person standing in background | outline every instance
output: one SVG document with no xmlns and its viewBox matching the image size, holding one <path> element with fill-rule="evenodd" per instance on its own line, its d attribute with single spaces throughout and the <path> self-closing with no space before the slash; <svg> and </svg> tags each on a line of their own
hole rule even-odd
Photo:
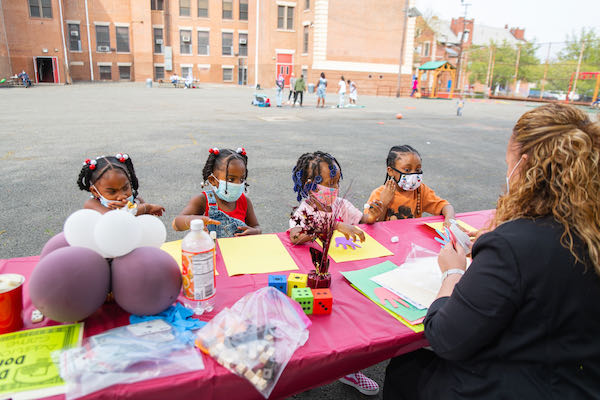
<svg viewBox="0 0 600 400">
<path fill-rule="evenodd" d="M 346 83 L 344 77 L 345 76 L 341 76 L 340 80 L 338 83 L 339 88 L 338 92 L 339 96 L 339 101 L 337 106 L 338 108 L 342 108 L 344 107 L 345 99 L 346 87 Z"/>
<path fill-rule="evenodd" d="M 294 90 L 296 80 L 295 75 L 292 71 L 290 79 L 290 82 L 288 98 L 288 104 L 292 104 L 291 103 L 292 96 L 294 95 L 295 88 Z"/>
</svg>

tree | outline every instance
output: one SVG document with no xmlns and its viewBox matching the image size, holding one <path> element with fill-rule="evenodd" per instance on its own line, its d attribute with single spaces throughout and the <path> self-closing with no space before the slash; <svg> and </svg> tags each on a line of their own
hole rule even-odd
<svg viewBox="0 0 600 400">
<path fill-rule="evenodd" d="M 505 87 L 515 80 L 515 69 L 518 51 L 520 45 L 521 50 L 519 58 L 519 65 L 517 75 L 517 80 L 532 82 L 539 80 L 541 76 L 540 61 L 535 54 L 539 46 L 532 42 L 526 42 L 516 46 L 505 42 L 499 45 L 491 41 L 489 45 L 476 48 L 470 51 L 469 56 L 468 70 L 470 83 L 478 82 L 485 83 L 489 65 L 490 49 L 494 52 L 494 56 L 495 60 L 494 64 L 493 75 L 490 80 L 490 86 L 492 87 L 498 84 Z"/>
<path fill-rule="evenodd" d="M 572 75 L 576 70 L 583 42 L 585 43 L 580 72 L 600 72 L 600 35 L 592 28 L 586 29 L 584 26 L 578 34 L 567 35 L 565 48 L 559 53 L 557 62 L 552 65 L 553 78 L 562 81 L 562 86 L 569 83 Z M 595 80 L 579 80 L 577 84 L 577 92 L 582 95 L 592 96 L 595 85 Z M 567 87 L 562 88 L 566 92 Z"/>
</svg>

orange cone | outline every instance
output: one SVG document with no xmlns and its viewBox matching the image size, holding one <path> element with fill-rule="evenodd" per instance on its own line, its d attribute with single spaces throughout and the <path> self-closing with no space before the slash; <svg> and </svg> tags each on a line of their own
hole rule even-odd
<svg viewBox="0 0 600 400">
<path fill-rule="evenodd" d="M 396 114 L 396 119 L 402 119 L 403 117 L 401 113 L 397 113 L 399 114 Z"/>
</svg>

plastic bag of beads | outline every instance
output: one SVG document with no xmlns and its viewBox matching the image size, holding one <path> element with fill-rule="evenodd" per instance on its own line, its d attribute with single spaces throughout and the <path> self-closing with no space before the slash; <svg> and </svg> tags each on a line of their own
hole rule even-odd
<svg viewBox="0 0 600 400">
<path fill-rule="evenodd" d="M 308 328 L 311 323 L 297 303 L 272 287 L 264 287 L 241 298 L 230 308 L 225 308 L 197 333 L 196 345 L 204 352 L 211 355 L 217 362 L 235 374 L 246 379 L 266 398 L 270 395 L 280 376 L 294 352 L 307 341 L 309 335 Z"/>
</svg>

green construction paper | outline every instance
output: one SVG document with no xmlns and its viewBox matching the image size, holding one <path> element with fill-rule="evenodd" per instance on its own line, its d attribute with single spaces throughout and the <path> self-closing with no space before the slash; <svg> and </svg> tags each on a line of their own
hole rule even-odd
<svg viewBox="0 0 600 400">
<path fill-rule="evenodd" d="M 425 316 L 428 309 L 418 309 L 412 305 L 408 308 L 401 305 L 396 308 L 392 307 L 387 301 L 385 304 L 380 304 L 377 297 L 374 293 L 375 288 L 380 287 L 377 283 L 371 281 L 371 277 L 390 271 L 399 267 L 390 261 L 385 262 L 363 269 L 352 271 L 344 271 L 340 273 L 356 288 L 372 301 L 390 311 L 400 316 L 408 322 L 415 321 Z"/>
<path fill-rule="evenodd" d="M 71 324 L 21 331 L 0 335 L 0 398 L 10 398 L 14 393 L 30 392 L 32 398 L 45 397 L 56 394 L 65 393 L 64 382 L 60 377 L 57 366 L 52 362 L 51 355 L 53 351 L 80 345 L 83 332 L 83 324 Z"/>
</svg>

